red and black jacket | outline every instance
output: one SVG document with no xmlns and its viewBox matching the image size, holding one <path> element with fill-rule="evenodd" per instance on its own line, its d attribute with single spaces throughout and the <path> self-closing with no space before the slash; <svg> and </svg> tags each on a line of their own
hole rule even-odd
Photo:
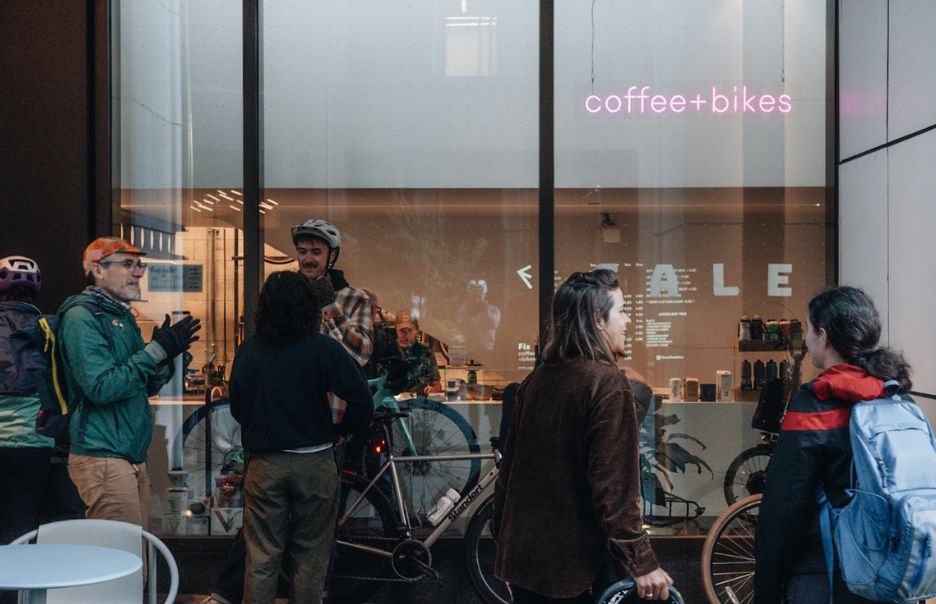
<svg viewBox="0 0 936 604">
<path fill-rule="evenodd" d="M 767 470 L 766 488 L 760 510 L 755 541 L 756 568 L 754 602 L 761 604 L 778 604 L 786 581 L 793 574 L 827 573 L 818 524 L 817 486 L 821 483 L 832 505 L 839 508 L 847 503 L 851 457 L 849 423 L 852 405 L 859 401 L 875 399 L 882 395 L 882 380 L 869 375 L 863 368 L 842 364 L 827 369 L 814 381 L 802 386 L 789 405 L 781 426 L 781 432 Z"/>
</svg>

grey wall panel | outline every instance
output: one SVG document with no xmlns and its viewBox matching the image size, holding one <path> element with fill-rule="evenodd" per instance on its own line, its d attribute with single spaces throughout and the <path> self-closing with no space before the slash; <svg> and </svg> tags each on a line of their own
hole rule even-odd
<svg viewBox="0 0 936 604">
<path fill-rule="evenodd" d="M 887 237 L 887 149 L 845 163 L 839 167 L 839 255 L 840 283 L 861 287 L 871 295 L 884 321 L 883 341 L 887 338 L 888 293 L 887 286 L 887 260 L 888 256 Z"/>
<path fill-rule="evenodd" d="M 887 3 L 880 0 L 849 0 L 840 2 L 840 29 L 839 71 L 840 93 L 839 101 L 841 134 L 840 141 L 840 157 L 847 158 L 885 143 L 887 138 Z"/>
<path fill-rule="evenodd" d="M 903 350 L 914 369 L 915 390 L 936 394 L 936 315 L 933 311 L 933 302 L 936 298 L 936 281 L 933 277 L 934 228 L 936 228 L 936 204 L 933 199 L 936 188 L 936 132 L 931 131 L 891 147 L 889 151 L 889 187 L 888 246 L 889 298 L 888 319 L 890 327 L 890 345 Z"/>
<path fill-rule="evenodd" d="M 889 27 L 888 126 L 888 140 L 893 140 L 927 127 L 936 124 L 936 75 L 936 3 L 932 0 L 897 0 L 889 2 Z"/>
</svg>

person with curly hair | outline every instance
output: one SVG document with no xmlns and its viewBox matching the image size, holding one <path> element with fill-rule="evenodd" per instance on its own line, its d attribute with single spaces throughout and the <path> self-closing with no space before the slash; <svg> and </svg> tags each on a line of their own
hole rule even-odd
<svg viewBox="0 0 936 604">
<path fill-rule="evenodd" d="M 272 273 L 262 288 L 256 315 L 256 333 L 240 346 L 232 370 L 229 393 L 232 416 L 241 424 L 243 445 L 247 456 L 243 534 L 246 546 L 245 602 L 273 602 L 284 554 L 288 552 L 291 602 L 320 602 L 338 513 L 339 479 L 332 447 L 338 439 L 359 429 L 369 421 L 372 405 L 369 389 L 360 368 L 339 342 L 318 332 L 323 294 L 314 284 L 297 272 Z M 334 423 L 327 393 L 331 392 L 342 398 L 347 405 L 340 423 Z"/>
</svg>

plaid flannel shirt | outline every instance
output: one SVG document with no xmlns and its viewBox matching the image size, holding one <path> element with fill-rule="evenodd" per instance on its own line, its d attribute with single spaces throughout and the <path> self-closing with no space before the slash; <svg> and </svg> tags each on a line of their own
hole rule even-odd
<svg viewBox="0 0 936 604">
<path fill-rule="evenodd" d="M 351 356 L 362 366 L 366 364 L 373 352 L 373 333 L 371 301 L 364 291 L 350 287 L 340 288 L 336 293 L 336 301 L 322 309 L 323 316 L 320 328 L 321 333 L 330 337 L 341 343 Z M 346 406 L 346 402 L 331 394 L 330 399 L 335 423 L 340 422 Z"/>
</svg>

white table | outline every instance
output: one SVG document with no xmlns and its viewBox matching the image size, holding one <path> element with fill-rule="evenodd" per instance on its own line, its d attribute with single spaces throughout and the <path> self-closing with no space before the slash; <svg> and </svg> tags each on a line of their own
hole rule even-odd
<svg viewBox="0 0 936 604">
<path fill-rule="evenodd" d="M 141 569 L 141 557 L 125 551 L 97 546 L 66 544 L 23 544 L 17 545 L 0 546 L 0 590 L 24 590 L 27 602 L 45 604 L 47 589 L 82 586 L 114 580 L 127 576 Z"/>
</svg>

